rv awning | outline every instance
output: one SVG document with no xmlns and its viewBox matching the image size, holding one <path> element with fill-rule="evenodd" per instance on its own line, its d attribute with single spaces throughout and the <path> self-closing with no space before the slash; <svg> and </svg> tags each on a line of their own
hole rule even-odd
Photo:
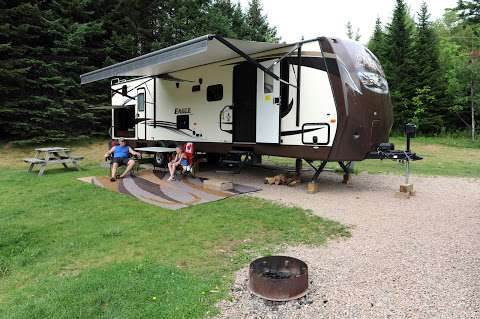
<svg viewBox="0 0 480 319">
<path fill-rule="evenodd" d="M 230 39 L 225 39 L 212 35 L 207 35 L 194 39 L 166 48 L 119 63 L 81 75 L 81 84 L 89 83 L 113 77 L 122 76 L 150 76 L 164 74 L 198 66 L 230 59 L 242 56 L 241 55 L 225 45 L 221 40 L 226 40 L 235 47 L 244 53 L 249 55 L 282 47 L 291 46 L 291 44 L 280 44 Z"/>
</svg>

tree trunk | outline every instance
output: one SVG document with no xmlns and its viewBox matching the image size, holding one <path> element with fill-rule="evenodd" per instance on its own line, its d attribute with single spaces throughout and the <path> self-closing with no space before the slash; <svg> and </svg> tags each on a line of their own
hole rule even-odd
<svg viewBox="0 0 480 319">
<path fill-rule="evenodd" d="M 474 96 L 474 82 L 472 79 L 471 86 L 471 96 L 470 94 L 471 100 L 471 131 L 472 141 L 475 141 L 476 138 L 475 133 L 475 115 Z"/>
</svg>

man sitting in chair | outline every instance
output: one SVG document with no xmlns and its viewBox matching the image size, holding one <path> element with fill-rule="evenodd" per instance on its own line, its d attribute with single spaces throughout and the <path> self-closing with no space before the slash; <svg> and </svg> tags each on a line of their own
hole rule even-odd
<svg viewBox="0 0 480 319">
<path fill-rule="evenodd" d="M 104 156 L 107 158 L 113 154 L 111 174 L 111 178 L 110 181 L 114 182 L 116 179 L 116 172 L 118 167 L 123 165 L 127 166 L 125 170 L 121 175 L 120 178 L 125 177 L 133 168 L 135 164 L 134 160 L 130 158 L 130 155 L 140 156 L 140 153 L 136 152 L 126 144 L 125 138 L 118 138 L 118 145 L 113 146 Z"/>
</svg>

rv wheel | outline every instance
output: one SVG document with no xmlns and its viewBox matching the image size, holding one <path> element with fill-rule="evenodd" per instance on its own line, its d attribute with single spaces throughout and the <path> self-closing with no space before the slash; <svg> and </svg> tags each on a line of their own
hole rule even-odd
<svg viewBox="0 0 480 319">
<path fill-rule="evenodd" d="M 167 166 L 168 161 L 167 154 L 165 153 L 155 153 L 154 156 L 154 165 L 157 167 L 161 167 L 163 168 Z"/>
</svg>

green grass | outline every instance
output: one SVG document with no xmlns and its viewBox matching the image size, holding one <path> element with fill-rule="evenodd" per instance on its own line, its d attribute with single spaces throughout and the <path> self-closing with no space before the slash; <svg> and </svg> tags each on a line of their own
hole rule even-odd
<svg viewBox="0 0 480 319">
<path fill-rule="evenodd" d="M 126 196 L 77 181 L 76 177 L 105 174 L 105 170 L 90 167 L 80 172 L 65 172 L 61 169 L 49 169 L 45 176 L 38 177 L 23 170 L 0 170 L 0 318 L 200 318 L 216 312 L 215 303 L 227 295 L 235 271 L 248 264 L 254 256 L 272 253 L 283 243 L 307 244 L 318 245 L 335 236 L 349 236 L 348 230 L 338 223 L 317 217 L 300 208 L 280 206 L 274 203 L 249 197 L 237 197 L 175 211 L 169 211 L 143 203 Z"/>
<path fill-rule="evenodd" d="M 435 176 L 441 176 L 480 177 L 480 141 L 473 142 L 466 137 L 458 136 L 443 136 L 439 137 L 418 137 L 412 140 L 412 150 L 424 159 L 422 160 L 413 162 L 411 166 L 412 174 Z M 364 172 L 386 174 L 404 174 L 404 166 L 395 161 L 383 160 L 364 160 L 355 164 L 356 172 Z M 265 162 L 283 166 L 294 167 L 294 159 L 290 159 L 273 157 L 265 157 Z M 396 145 L 396 149 L 405 149 L 405 139 L 402 137 L 393 137 L 389 140 Z M 338 164 L 334 163 L 328 163 L 327 168 L 334 169 L 338 168 Z"/>
</svg>

